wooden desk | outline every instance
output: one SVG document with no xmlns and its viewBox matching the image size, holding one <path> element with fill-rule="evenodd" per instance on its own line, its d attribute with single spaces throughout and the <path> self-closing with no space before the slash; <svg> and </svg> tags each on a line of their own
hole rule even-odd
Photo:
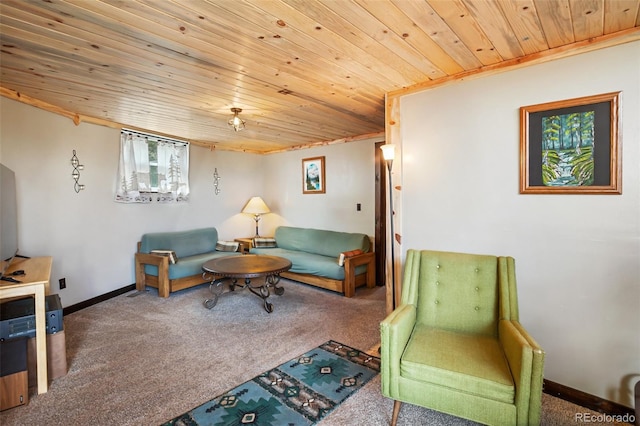
<svg viewBox="0 0 640 426">
<path fill-rule="evenodd" d="M 35 300 L 36 344 L 36 353 L 38 394 L 46 393 L 48 389 L 47 364 L 46 335 L 46 323 L 45 317 L 46 313 L 45 300 L 45 295 L 49 293 L 49 285 L 52 262 L 52 257 L 37 257 L 35 258 L 15 258 L 7 270 L 5 275 L 10 275 L 13 271 L 23 269 L 26 275 L 16 276 L 14 277 L 22 283 L 13 283 L 5 281 L 0 281 L 0 299 L 12 298 L 24 296 L 33 296 Z"/>
</svg>

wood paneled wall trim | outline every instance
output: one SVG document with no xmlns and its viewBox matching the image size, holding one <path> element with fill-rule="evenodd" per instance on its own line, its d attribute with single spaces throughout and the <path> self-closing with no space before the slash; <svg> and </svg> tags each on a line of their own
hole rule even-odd
<svg viewBox="0 0 640 426">
<path fill-rule="evenodd" d="M 163 134 L 114 122 L 107 120 L 78 114 L 25 95 L 15 91 L 0 86 L 0 95 L 10 99 L 30 105 L 49 112 L 63 116 L 72 120 L 76 126 L 83 122 L 118 129 L 125 128 L 146 133 L 150 133 L 169 138 L 175 138 L 175 136 Z M 385 133 L 384 131 L 325 141 L 321 141 L 293 146 L 289 146 L 282 149 L 265 152 L 257 150 L 240 149 L 235 149 L 226 145 L 222 147 L 215 144 L 194 140 L 186 140 L 191 144 L 211 149 L 259 154 L 271 154 L 289 151 L 305 149 L 321 146 L 369 140 L 376 142 L 384 139 Z"/>
<path fill-rule="evenodd" d="M 545 379 L 543 383 L 543 391 L 547 394 L 564 400 L 597 412 L 614 416 L 635 416 L 633 409 L 624 405 L 595 396 L 569 387 L 549 380 Z"/>
<path fill-rule="evenodd" d="M 617 33 L 593 38 L 568 45 L 505 61 L 492 65 L 488 65 L 478 69 L 463 72 L 435 80 L 431 80 L 386 93 L 388 98 L 392 98 L 409 94 L 432 88 L 439 87 L 462 80 L 468 80 L 472 78 L 484 77 L 503 72 L 565 58 L 601 49 L 628 43 L 640 40 L 640 28 L 635 27 Z"/>
</svg>

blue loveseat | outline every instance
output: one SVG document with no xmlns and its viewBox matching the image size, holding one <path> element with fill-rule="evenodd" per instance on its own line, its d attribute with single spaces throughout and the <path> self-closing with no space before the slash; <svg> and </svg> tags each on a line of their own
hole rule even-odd
<svg viewBox="0 0 640 426">
<path fill-rule="evenodd" d="M 238 244 L 226 244 L 218 240 L 217 228 L 204 228 L 184 231 L 149 233 L 143 235 L 138 245 L 138 250 L 135 256 L 136 290 L 144 292 L 146 285 L 157 288 L 160 297 L 168 297 L 169 293 L 202 284 L 207 281 L 202 277 L 202 266 L 207 261 L 221 256 L 238 255 Z M 159 250 L 175 253 L 175 263 L 171 262 L 171 256 L 152 253 Z"/>
<path fill-rule="evenodd" d="M 274 237 L 275 243 L 273 247 L 254 247 L 249 251 L 253 254 L 266 254 L 286 258 L 292 262 L 291 270 L 279 274 L 283 277 L 342 293 L 347 297 L 353 297 L 355 293 L 355 288 L 364 285 L 372 289 L 375 285 L 375 257 L 370 239 L 366 234 L 341 232 L 315 229 L 281 226 L 276 229 Z M 340 254 L 360 249 L 362 253 L 349 257 L 345 257 L 343 266 L 339 264 Z"/>
</svg>

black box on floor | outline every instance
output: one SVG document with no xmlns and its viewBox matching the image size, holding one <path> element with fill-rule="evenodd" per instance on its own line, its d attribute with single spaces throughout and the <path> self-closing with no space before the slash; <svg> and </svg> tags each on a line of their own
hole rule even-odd
<svg viewBox="0 0 640 426">
<path fill-rule="evenodd" d="M 0 342 L 0 411 L 18 406 L 27 404 L 29 400 L 28 389 L 27 354 L 27 337 L 22 337 L 8 341 Z"/>
</svg>

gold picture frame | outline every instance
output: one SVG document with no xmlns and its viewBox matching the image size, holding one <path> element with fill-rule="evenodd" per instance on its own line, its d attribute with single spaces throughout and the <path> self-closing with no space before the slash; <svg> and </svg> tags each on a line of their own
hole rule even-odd
<svg viewBox="0 0 640 426">
<path fill-rule="evenodd" d="M 522 107 L 520 109 L 520 194 L 621 194 L 621 153 L 618 138 L 619 102 L 620 92 L 609 93 Z"/>
<path fill-rule="evenodd" d="M 323 156 L 318 157 L 306 158 L 302 160 L 302 180 L 303 194 L 324 194 L 326 190 L 325 185 L 325 157 Z"/>
</svg>

